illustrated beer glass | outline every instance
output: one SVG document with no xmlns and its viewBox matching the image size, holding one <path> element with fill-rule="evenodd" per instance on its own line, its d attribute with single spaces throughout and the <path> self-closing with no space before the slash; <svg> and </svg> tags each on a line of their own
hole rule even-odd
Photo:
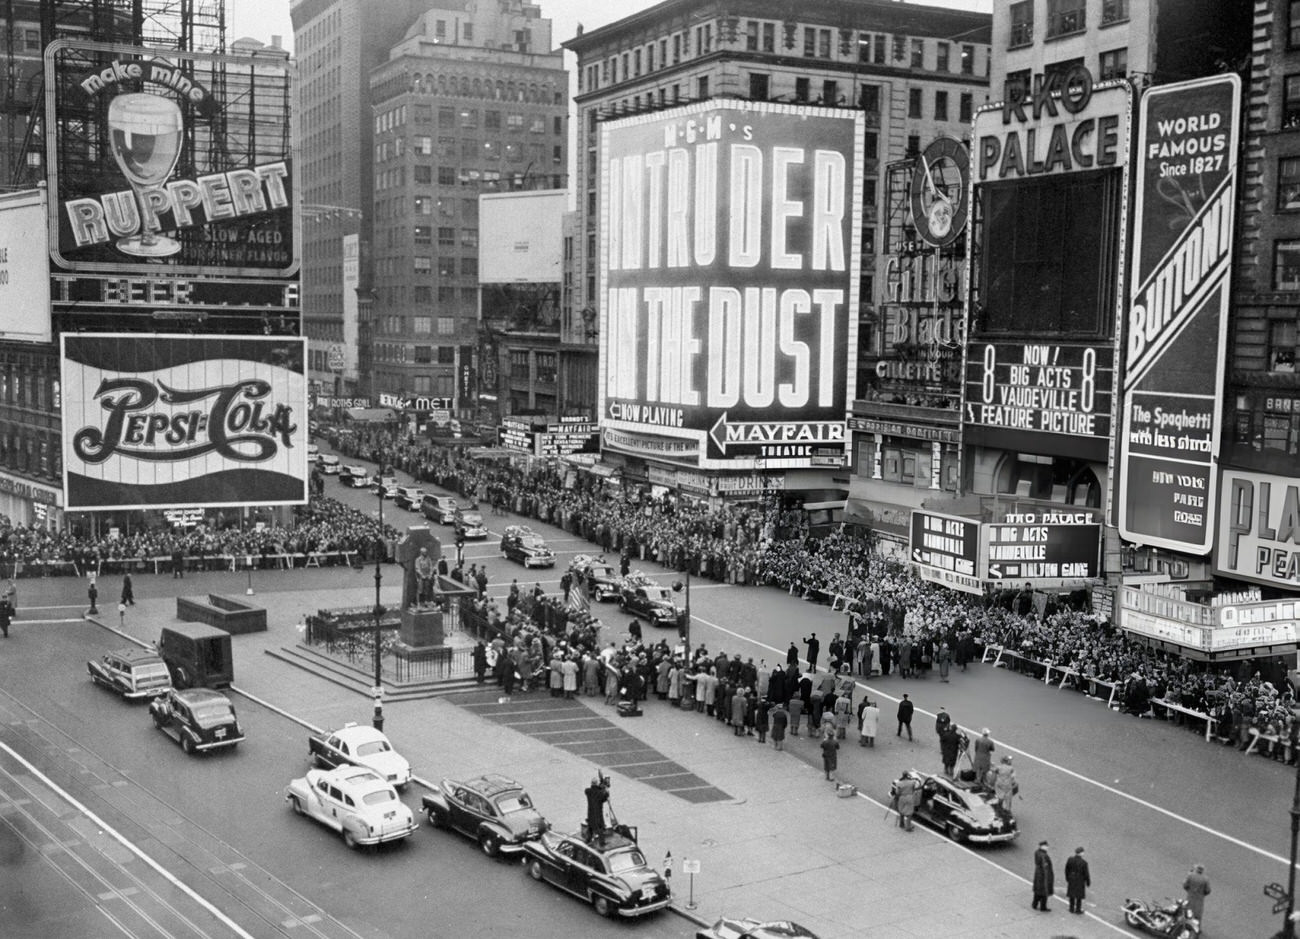
<svg viewBox="0 0 1300 939">
<path fill-rule="evenodd" d="M 167 257 L 179 251 L 181 246 L 175 239 L 157 233 L 149 226 L 154 215 L 149 203 L 148 190 L 159 188 L 171 176 L 179 156 L 183 126 L 180 108 L 170 99 L 148 93 L 127 93 L 116 96 L 111 102 L 107 113 L 112 154 L 134 191 L 140 207 L 140 232 L 117 241 L 118 250 L 130 255 L 145 257 Z"/>
</svg>

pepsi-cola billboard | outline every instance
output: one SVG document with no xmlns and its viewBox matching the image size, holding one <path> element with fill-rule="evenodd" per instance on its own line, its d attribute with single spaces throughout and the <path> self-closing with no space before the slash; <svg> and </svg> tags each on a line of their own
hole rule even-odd
<svg viewBox="0 0 1300 939">
<path fill-rule="evenodd" d="M 860 112 L 736 100 L 719 100 L 608 122 L 602 128 L 599 415 L 606 447 L 722 470 L 761 459 L 766 467 L 810 467 L 830 449 L 842 455 L 846 445 L 845 421 L 856 373 L 863 119 Z"/>
<path fill-rule="evenodd" d="M 50 257 L 57 267 L 70 272 L 158 277 L 199 274 L 285 278 L 295 274 L 299 263 L 290 125 L 291 69 L 288 57 L 202 54 L 73 40 L 58 40 L 46 47 L 45 68 Z"/>
<path fill-rule="evenodd" d="M 78 333 L 61 335 L 64 502 L 66 510 L 301 504 L 308 501 L 306 339 L 297 337 L 201 336 Z"/>
</svg>

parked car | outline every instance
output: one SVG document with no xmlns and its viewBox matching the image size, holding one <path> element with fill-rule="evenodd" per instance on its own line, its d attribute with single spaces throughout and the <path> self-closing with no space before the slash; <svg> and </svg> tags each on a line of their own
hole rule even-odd
<svg viewBox="0 0 1300 939">
<path fill-rule="evenodd" d="M 331 770 L 311 769 L 304 776 L 291 781 L 286 792 L 286 800 L 296 814 L 305 815 L 340 833 L 346 845 L 350 848 L 404 839 L 418 828 L 418 822 L 409 807 L 401 802 L 394 787 L 368 767 L 344 766 Z"/>
<path fill-rule="evenodd" d="M 671 901 L 671 889 L 660 873 L 650 866 L 635 841 L 621 834 L 611 832 L 588 841 L 579 836 L 545 832 L 539 839 L 525 842 L 525 869 L 533 879 L 548 882 L 592 904 L 600 915 L 630 917 L 643 915 L 665 908 Z"/>
<path fill-rule="evenodd" d="M 999 806 L 992 792 L 974 783 L 969 783 L 911 769 L 905 775 L 917 781 L 921 794 L 920 803 L 915 812 L 915 818 L 943 831 L 954 841 L 986 844 L 1013 841 L 1019 834 L 1015 818 Z M 891 797 L 896 790 L 897 782 L 891 785 Z"/>
<path fill-rule="evenodd" d="M 796 923 L 785 921 L 775 921 L 765 922 L 747 918 L 722 917 L 713 926 L 695 931 L 695 939 L 819 939 L 812 931 Z"/>
<path fill-rule="evenodd" d="M 399 487 L 393 501 L 398 506 L 409 511 L 419 511 L 424 497 L 423 489 L 416 487 Z"/>
<path fill-rule="evenodd" d="M 400 789 L 410 783 L 411 771 L 409 762 L 395 751 L 384 733 L 368 725 L 349 723 L 338 730 L 309 735 L 309 754 L 318 768 L 333 768 L 345 765 L 355 765 L 370 768 L 392 785 Z"/>
<path fill-rule="evenodd" d="M 322 473 L 329 475 L 339 475 L 341 464 L 338 456 L 334 454 L 320 454 L 318 461 Z"/>
<path fill-rule="evenodd" d="M 445 779 L 428 794 L 422 797 L 422 807 L 431 826 L 452 829 L 477 840 L 483 852 L 490 857 L 520 852 L 527 841 L 540 837 L 550 827 L 543 816 L 535 809 L 529 796 L 517 782 L 502 775 L 490 774 L 463 781 Z"/>
<path fill-rule="evenodd" d="M 630 580 L 624 584 L 620 598 L 620 608 L 635 616 L 647 619 L 655 626 L 666 627 L 677 627 L 679 620 L 679 611 L 673 601 L 672 593 L 668 588 L 653 582 Z"/>
<path fill-rule="evenodd" d="M 155 697 L 169 691 L 172 686 L 170 674 L 161 656 L 142 648 L 128 648 L 107 653 L 97 660 L 92 660 L 87 663 L 92 682 L 107 688 L 130 700 Z"/>
<path fill-rule="evenodd" d="M 154 699 L 150 705 L 150 713 L 156 727 L 178 742 L 187 754 L 234 746 L 246 739 L 231 702 L 223 693 L 203 688 L 181 690 L 173 689 Z"/>
<path fill-rule="evenodd" d="M 501 554 L 508 559 L 521 563 L 525 568 L 554 566 L 556 556 L 539 535 L 526 526 L 508 526 L 505 530 L 500 545 Z"/>
<path fill-rule="evenodd" d="M 318 461 L 320 453 L 318 444 L 310 443 L 307 446 L 307 453 L 309 461 Z"/>
<path fill-rule="evenodd" d="M 488 535 L 488 529 L 481 513 L 477 508 L 469 508 L 462 506 L 457 508 L 453 515 L 453 524 L 456 535 L 468 540 L 486 539 Z"/>
<path fill-rule="evenodd" d="M 441 496 L 429 494 L 424 494 L 420 502 L 421 513 L 430 521 L 436 524 L 448 524 L 454 516 L 457 506 L 455 500 L 448 496 Z"/>
<path fill-rule="evenodd" d="M 364 488 L 370 485 L 371 481 L 370 471 L 366 466 L 355 465 L 346 465 L 341 468 L 339 475 L 339 480 L 343 485 L 355 488 Z"/>
</svg>

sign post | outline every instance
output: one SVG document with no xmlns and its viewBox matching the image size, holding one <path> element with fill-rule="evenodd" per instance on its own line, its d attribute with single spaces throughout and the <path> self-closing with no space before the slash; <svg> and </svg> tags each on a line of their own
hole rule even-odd
<svg viewBox="0 0 1300 939">
<path fill-rule="evenodd" d="M 686 905 L 686 909 L 691 910 L 695 910 L 697 905 L 694 899 L 694 878 L 701 870 L 701 861 L 698 859 L 683 859 L 683 872 L 687 874 L 689 878 L 689 890 L 688 901 Z"/>
</svg>

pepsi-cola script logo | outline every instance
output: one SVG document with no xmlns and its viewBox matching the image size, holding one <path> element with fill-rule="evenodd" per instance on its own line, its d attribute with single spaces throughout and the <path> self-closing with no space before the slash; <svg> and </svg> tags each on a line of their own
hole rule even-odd
<svg viewBox="0 0 1300 939">
<path fill-rule="evenodd" d="M 100 464 L 115 455 L 154 462 L 182 461 L 214 451 L 224 458 L 245 463 L 262 462 L 274 456 L 281 446 L 290 448 L 289 436 L 298 429 L 292 422 L 292 406 L 264 401 L 271 392 L 271 385 L 262 379 L 246 379 L 227 386 L 186 391 L 173 389 L 160 382 L 125 377 L 104 379 L 94 395 L 109 416 L 104 428 L 84 427 L 74 435 L 73 450 L 87 464 Z M 151 411 L 156 402 L 179 407 L 210 399 L 209 408 L 175 412 Z"/>
</svg>

